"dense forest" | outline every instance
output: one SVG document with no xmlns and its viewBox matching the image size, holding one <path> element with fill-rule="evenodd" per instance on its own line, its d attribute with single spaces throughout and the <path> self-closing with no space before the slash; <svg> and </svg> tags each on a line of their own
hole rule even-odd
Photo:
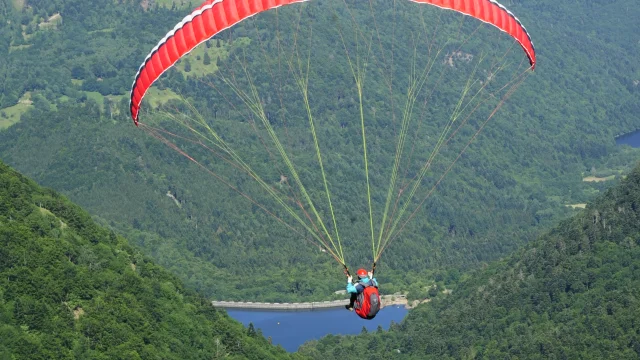
<svg viewBox="0 0 640 360">
<path fill-rule="evenodd" d="M 43 188 L 0 163 L 0 285 L 0 356 L 19 359 L 89 358 L 177 358 L 288 358 L 283 349 L 273 347 L 252 327 L 246 329 L 209 305 L 208 301 L 182 285 L 176 277 L 156 265 L 114 232 L 97 225 L 86 212 L 51 190 Z M 581 213 L 565 221 L 507 258 L 464 275 L 453 293 L 431 292 L 431 301 L 413 310 L 402 324 L 392 324 L 390 330 L 345 337 L 330 336 L 304 345 L 294 358 L 339 358 L 357 353 L 370 358 L 483 358 L 506 357 L 535 358 L 636 359 L 640 354 L 639 305 L 640 253 L 640 170 L 639 166 L 620 184 L 589 204 Z"/>
<path fill-rule="evenodd" d="M 487 359 L 510 358 L 546 359 L 637 359 L 640 355 L 640 242 L 640 166 L 621 183 L 590 203 L 580 214 L 562 222 L 536 240 L 504 259 L 467 275 L 451 295 L 439 293 L 432 301 L 413 310 L 402 324 L 392 326 L 389 332 L 382 331 L 346 337 L 330 336 L 303 346 L 301 353 L 319 359 L 347 357 L 355 353 L 371 359 L 409 358 L 416 359 Z"/>
<path fill-rule="evenodd" d="M 536 72 L 528 72 L 519 46 L 497 30 L 460 15 L 395 1 L 312 2 L 262 14 L 207 41 L 163 75 L 144 100 L 141 127 L 134 126 L 129 116 L 128 91 L 145 54 L 198 2 L 158 0 L 0 0 L 0 358 L 37 359 L 64 358 L 251 358 L 340 358 L 344 357 L 434 359 L 483 358 L 637 359 L 640 355 L 640 149 L 615 146 L 614 136 L 637 129 L 640 110 L 640 46 L 637 29 L 640 10 L 632 0 L 600 1 L 504 0 L 531 34 L 539 55 Z M 306 344 L 295 355 L 273 346 L 252 326 L 246 329 L 209 303 L 210 299 L 279 301 L 327 299 L 343 286 L 341 267 L 263 191 L 267 188 L 295 200 L 292 169 L 278 159 L 280 147 L 288 153 L 318 209 L 332 234 L 340 227 L 348 266 L 368 266 L 376 227 L 371 220 L 385 217 L 386 186 L 399 163 L 397 198 L 390 215 L 407 204 L 411 218 L 381 259 L 377 275 L 383 294 L 409 290 L 409 299 L 424 300 L 401 324 L 356 336 L 331 336 Z M 189 137 L 185 119 L 203 119 L 266 180 L 263 187 L 234 162 Z M 401 197 L 433 153 L 437 155 L 414 199 Z M 360 114 L 370 143 L 370 169 L 363 165 Z M 456 129 L 448 125 L 463 119 L 465 126 L 436 153 L 431 152 Z M 168 148 L 157 134 L 189 140 Z M 406 135 L 406 157 L 396 160 L 399 139 Z M 332 206 L 324 202 L 326 186 L 333 190 Z M 312 113 L 319 141 L 309 133 Z M 316 149 L 322 149 L 324 170 L 318 166 Z M 269 143 L 272 129 L 283 145 Z M 377 206 L 368 213 L 368 199 Z"/>
<path fill-rule="evenodd" d="M 290 358 L 283 348 L 271 346 L 258 330 L 248 329 L 228 317 L 224 311 L 213 308 L 208 300 L 184 287 L 179 280 L 128 244 L 124 238 L 96 224 L 86 212 L 52 190 L 42 188 L 0 162 L 0 284 L 0 359 L 216 359 L 220 358 L 259 359 Z"/>
<path fill-rule="evenodd" d="M 4 60 L 0 65 L 0 127 L 0 158 L 41 183 L 65 194 L 92 213 L 99 223 L 124 236 L 200 293 L 213 298 L 281 301 L 302 298 L 324 299 L 336 289 L 341 271 L 327 255 L 167 147 L 133 126 L 128 116 L 127 95 L 138 65 L 160 37 L 186 14 L 188 6 L 164 6 L 167 2 L 107 1 L 0 1 L 0 51 Z M 476 268 L 516 250 L 555 222 L 576 212 L 569 205 L 582 204 L 620 179 L 638 156 L 638 150 L 616 148 L 612 136 L 637 128 L 640 70 L 636 60 L 640 51 L 628 29 L 634 27 L 638 9 L 631 1 L 558 3 L 548 0 L 507 3 L 529 29 L 539 52 L 538 70 L 527 78 L 469 149 L 380 261 L 379 278 L 389 293 L 409 289 L 405 271 L 422 274 L 423 285 L 456 283 L 463 269 Z M 350 266 L 368 265 L 369 244 L 361 158 L 342 156 L 359 148 L 357 128 L 339 120 L 353 116 L 340 111 L 354 107 L 347 65 L 334 24 L 350 25 L 338 4 L 315 4 L 260 16 L 206 43 L 163 77 L 147 100 L 151 120 L 165 109 L 184 108 L 178 96 L 185 96 L 206 118 L 215 118 L 229 135 L 246 133 L 251 123 L 230 104 L 219 100 L 220 73 L 229 74 L 244 67 L 255 76 L 255 86 L 274 114 L 279 111 L 270 80 L 260 72 L 283 57 L 277 42 L 289 44 L 293 38 L 274 35 L 274 22 L 283 29 L 295 28 L 299 17 L 312 26 L 298 32 L 321 56 L 336 56 L 335 62 L 318 62 L 309 75 L 314 87 L 313 110 L 321 120 L 319 127 L 327 162 L 327 171 L 339 196 L 335 200 Z M 348 40 L 343 47 L 355 54 L 363 43 L 382 48 L 379 58 L 386 54 L 411 61 L 410 54 L 425 43 L 411 40 L 437 27 L 445 43 L 456 33 L 477 34 L 469 40 L 453 37 L 454 47 L 442 50 L 449 53 L 465 42 L 464 50 L 478 58 L 500 46 L 494 30 L 457 17 L 439 16 L 436 10 L 408 16 L 413 8 L 401 3 L 393 7 L 380 2 L 379 22 L 396 31 L 382 32 L 376 40 Z M 394 113 L 379 95 L 385 92 L 382 77 L 369 76 L 367 86 L 379 115 L 367 128 L 375 148 L 371 183 L 380 185 L 388 179 L 395 143 L 387 136 Z M 247 136 L 246 150 L 276 186 L 282 174 L 260 145 L 260 136 Z M 216 172 L 257 197 L 260 189 L 229 167 L 219 167 Z M 451 102 L 453 90 L 439 85 L 432 107 L 419 110 L 435 115 Z M 461 84 L 474 68 L 461 57 L 444 79 Z M 411 138 L 417 148 L 432 148 L 439 124 L 424 123 L 425 138 Z M 348 1 L 348 8 L 365 26 L 372 13 L 368 7 Z M 296 119 L 303 108 L 286 85 L 281 90 L 291 105 L 285 109 Z M 308 146 L 293 159 L 305 169 L 313 169 L 313 153 Z M 445 151 L 435 169 L 443 169 L 458 153 Z M 402 65 L 393 76 L 399 79 L 410 78 L 411 65 Z M 271 119 L 280 131 L 299 131 L 297 124 L 285 126 L 275 117 Z M 603 182 L 581 181 L 587 175 L 611 180 Z M 307 172 L 311 183 L 322 184 L 317 173 Z M 250 272 L 253 281 L 238 283 L 237 278 Z M 401 42 L 393 35 L 404 31 L 409 35 Z M 429 185 L 437 181 L 437 174 L 428 174 Z M 412 297 L 424 297 L 419 285 Z M 423 24 L 443 23 L 424 31 Z M 318 279 L 308 279 L 309 266 Z M 384 204 L 384 193 L 373 200 Z M 343 85 L 345 94 L 334 90 Z"/>
</svg>

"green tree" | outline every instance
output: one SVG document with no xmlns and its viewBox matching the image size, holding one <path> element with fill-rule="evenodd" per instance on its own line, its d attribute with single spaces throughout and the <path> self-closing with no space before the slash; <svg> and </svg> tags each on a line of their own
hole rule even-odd
<svg viewBox="0 0 640 360">
<path fill-rule="evenodd" d="M 251 337 L 255 337 L 256 335 L 256 331 L 252 322 L 250 322 L 248 327 L 247 330 L 247 336 Z"/>
</svg>

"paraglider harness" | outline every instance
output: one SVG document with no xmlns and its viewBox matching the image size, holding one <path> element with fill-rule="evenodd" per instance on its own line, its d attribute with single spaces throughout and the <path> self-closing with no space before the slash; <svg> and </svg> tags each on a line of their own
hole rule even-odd
<svg viewBox="0 0 640 360">
<path fill-rule="evenodd" d="M 361 318 L 369 320 L 375 318 L 381 307 L 381 303 L 377 283 L 373 279 L 373 274 L 375 273 L 376 265 L 375 261 L 372 268 L 370 281 L 366 283 L 359 281 L 356 283 L 364 287 L 364 290 L 358 294 L 353 304 L 356 314 Z M 345 276 L 351 276 L 348 267 L 344 264 L 343 264 Z"/>
<path fill-rule="evenodd" d="M 369 282 L 365 283 L 358 281 L 358 284 L 364 287 L 363 291 L 357 295 L 354 308 L 357 315 L 364 319 L 372 319 L 376 316 L 380 309 L 380 298 L 377 285 L 376 283 L 375 285 L 372 277 Z"/>
</svg>

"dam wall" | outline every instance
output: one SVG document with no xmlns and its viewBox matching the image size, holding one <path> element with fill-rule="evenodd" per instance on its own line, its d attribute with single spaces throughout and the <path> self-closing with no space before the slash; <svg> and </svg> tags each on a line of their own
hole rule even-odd
<svg viewBox="0 0 640 360">
<path fill-rule="evenodd" d="M 323 309 L 344 307 L 344 306 L 349 304 L 349 299 L 344 299 L 342 300 L 315 302 L 291 303 L 276 303 L 254 302 L 214 301 L 211 302 L 214 307 L 227 308 L 256 309 L 263 310 L 304 310 Z"/>
</svg>

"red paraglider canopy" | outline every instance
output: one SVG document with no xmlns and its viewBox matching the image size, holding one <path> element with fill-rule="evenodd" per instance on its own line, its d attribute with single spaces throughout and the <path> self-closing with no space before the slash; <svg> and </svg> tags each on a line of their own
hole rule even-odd
<svg viewBox="0 0 640 360">
<path fill-rule="evenodd" d="M 137 126 L 139 112 L 142 100 L 146 92 L 157 79 L 183 56 L 191 51 L 200 44 L 222 31 L 258 13 L 275 8 L 309 0 L 207 0 L 179 23 L 153 48 L 140 67 L 133 83 L 130 98 L 130 110 L 133 121 Z M 518 19 L 503 6 L 494 0 L 410 0 L 417 3 L 433 5 L 445 9 L 453 10 L 478 19 L 494 26 L 510 35 L 522 46 L 529 60 L 532 71 L 536 64 L 536 53 L 529 34 Z"/>
</svg>

